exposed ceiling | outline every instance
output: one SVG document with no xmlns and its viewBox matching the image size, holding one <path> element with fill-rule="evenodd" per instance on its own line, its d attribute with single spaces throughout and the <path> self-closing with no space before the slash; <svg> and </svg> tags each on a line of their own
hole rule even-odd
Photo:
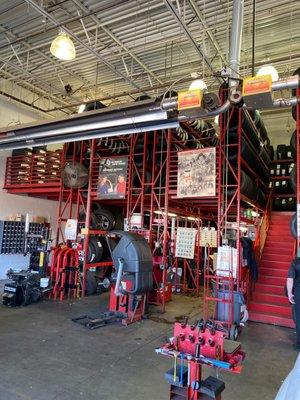
<svg viewBox="0 0 300 400">
<path fill-rule="evenodd" d="M 191 79 L 191 72 L 202 73 L 209 85 L 217 85 L 217 80 L 211 72 L 217 72 L 228 62 L 229 33 L 231 18 L 232 1 L 226 0 L 42 0 L 0 0 L 0 93 L 35 108 L 55 114 L 57 109 L 64 108 L 64 112 L 73 113 L 81 102 L 98 98 L 107 104 L 131 101 L 143 93 L 152 96 L 161 94 L 174 83 L 176 89 L 186 86 Z M 272 0 L 256 0 L 255 67 L 271 62 L 277 69 L 281 77 L 288 76 L 300 65 L 300 1 Z M 57 35 L 60 26 L 69 32 L 76 47 L 77 57 L 72 61 L 61 61 L 53 57 L 49 51 L 51 42 Z M 241 75 L 251 74 L 252 13 L 254 0 L 245 0 L 245 10 L 241 68 Z M 72 94 L 66 95 L 65 85 L 71 85 Z"/>
</svg>

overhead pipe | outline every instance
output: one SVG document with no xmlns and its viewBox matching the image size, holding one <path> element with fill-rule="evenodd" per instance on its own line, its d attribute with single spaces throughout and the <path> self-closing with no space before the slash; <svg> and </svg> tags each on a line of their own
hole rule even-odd
<svg viewBox="0 0 300 400">
<path fill-rule="evenodd" d="M 137 103 L 112 109 L 107 108 L 80 114 L 64 119 L 40 122 L 36 124 L 9 128 L 2 139 L 0 135 L 0 143 L 8 143 L 18 141 L 24 141 L 41 137 L 51 137 L 57 135 L 65 135 L 80 131 L 82 132 L 87 131 L 111 128 L 125 125 L 135 127 L 141 123 L 146 123 L 153 121 L 163 121 L 168 119 L 167 112 L 160 109 L 157 104 L 147 100 L 140 102 L 137 106 Z"/>
<path fill-rule="evenodd" d="M 4 150 L 21 149 L 27 147 L 34 147 L 47 145 L 52 144 L 58 144 L 64 142 L 74 142 L 82 140 L 88 140 L 118 136 L 157 130 L 170 129 L 179 127 L 179 122 L 175 120 L 164 120 L 166 121 L 153 122 L 149 122 L 147 125 L 143 124 L 139 126 L 133 127 L 131 126 L 115 127 L 111 129 L 107 129 L 87 131 L 83 134 L 80 130 L 71 134 L 65 135 L 57 135 L 49 138 L 40 137 L 38 138 L 20 141 L 15 141 L 7 143 L 2 143 L 0 140 L 0 151 Z"/>
<path fill-rule="evenodd" d="M 288 78 L 283 78 L 275 82 L 272 82 L 272 88 L 271 86 L 272 91 L 285 90 L 298 88 L 299 86 L 299 77 L 300 76 L 296 75 L 295 76 L 287 77 Z M 163 107 L 161 107 L 165 110 L 173 110 L 177 109 L 177 104 L 178 106 L 177 99 L 175 98 L 170 98 L 172 99 L 168 99 L 163 102 Z M 223 110 L 224 106 L 224 105 L 219 108 L 215 110 L 212 113 L 210 112 L 207 113 L 208 116 L 215 116 L 227 110 Z"/>
<path fill-rule="evenodd" d="M 244 11 L 244 0 L 234 0 L 233 3 L 232 20 L 232 24 L 230 38 L 230 54 L 229 58 L 230 66 L 229 64 L 230 72 L 230 78 L 235 78 L 233 79 L 239 78 L 239 74 L 240 58 L 242 42 L 243 21 Z M 229 86 L 234 86 L 236 80 L 230 79 Z"/>
</svg>

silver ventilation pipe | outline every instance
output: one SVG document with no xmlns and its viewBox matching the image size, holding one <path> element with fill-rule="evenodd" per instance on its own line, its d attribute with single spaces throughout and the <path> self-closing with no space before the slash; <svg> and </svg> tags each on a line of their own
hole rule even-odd
<svg viewBox="0 0 300 400">
<path fill-rule="evenodd" d="M 144 124 L 143 125 L 134 127 L 130 126 L 123 126 L 93 131 L 87 131 L 83 134 L 80 130 L 71 134 L 63 135 L 56 135 L 49 137 L 39 137 L 32 139 L 9 142 L 2 143 L 0 139 L 0 151 L 4 150 L 21 149 L 27 147 L 34 147 L 60 143 L 65 142 L 74 142 L 82 140 L 87 140 L 127 135 L 138 133 L 175 128 L 179 128 L 179 122 L 176 120 L 168 120 Z"/>
<path fill-rule="evenodd" d="M 167 112 L 162 110 L 152 101 L 146 101 L 112 109 L 106 108 L 88 113 L 80 114 L 61 120 L 46 121 L 35 124 L 10 128 L 2 138 L 0 137 L 0 144 L 24 141 L 30 142 L 30 140 L 35 140 L 39 138 L 50 138 L 62 135 L 69 135 L 80 131 L 84 136 L 84 132 L 91 131 L 95 132 L 102 129 L 112 129 L 116 127 L 122 130 L 124 126 L 131 128 L 141 127 L 143 123 L 146 127 L 150 123 L 167 121 L 168 117 Z"/>
<path fill-rule="evenodd" d="M 244 0 L 233 0 L 232 22 L 230 38 L 230 53 L 229 58 L 230 66 L 229 64 L 230 72 L 230 78 L 238 78 L 239 76 L 240 56 L 241 52 L 242 40 L 243 25 L 244 7 Z M 231 87 L 236 85 L 235 79 L 230 79 L 229 83 Z"/>
</svg>

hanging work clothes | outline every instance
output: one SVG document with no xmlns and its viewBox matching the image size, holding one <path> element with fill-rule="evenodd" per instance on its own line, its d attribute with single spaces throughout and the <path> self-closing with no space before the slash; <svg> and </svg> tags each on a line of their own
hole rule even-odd
<svg viewBox="0 0 300 400">
<path fill-rule="evenodd" d="M 255 257 L 253 246 L 253 243 L 251 239 L 247 237 L 243 237 L 240 239 L 243 250 L 243 257 L 247 262 L 247 266 L 251 272 L 251 276 L 253 281 L 257 281 L 258 277 L 258 268 L 257 263 Z"/>
</svg>

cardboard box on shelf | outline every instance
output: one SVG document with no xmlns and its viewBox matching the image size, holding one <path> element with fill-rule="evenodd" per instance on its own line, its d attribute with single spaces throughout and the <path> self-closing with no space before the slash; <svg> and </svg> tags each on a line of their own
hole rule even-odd
<svg viewBox="0 0 300 400">
<path fill-rule="evenodd" d="M 42 216 L 34 216 L 33 218 L 33 222 L 43 224 L 43 223 L 47 223 L 47 218 Z"/>
</svg>

